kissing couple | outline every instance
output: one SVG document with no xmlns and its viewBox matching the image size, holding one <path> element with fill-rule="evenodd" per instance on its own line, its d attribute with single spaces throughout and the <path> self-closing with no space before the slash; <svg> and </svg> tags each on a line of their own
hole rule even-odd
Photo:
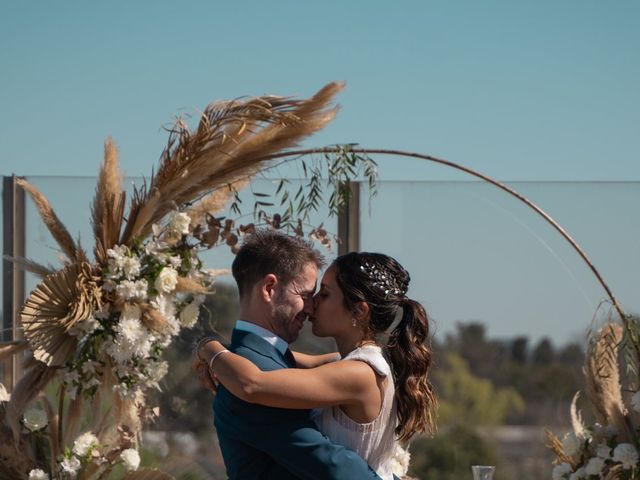
<svg viewBox="0 0 640 480">
<path fill-rule="evenodd" d="M 214 421 L 228 477 L 232 479 L 395 479 L 407 475 L 408 455 L 402 447 L 416 432 L 433 432 L 436 401 L 428 376 L 431 359 L 428 318 L 422 305 L 406 296 L 410 278 L 408 273 L 394 258 L 378 253 L 350 253 L 338 257 L 325 272 L 316 295 L 317 274 L 324 266 L 324 259 L 309 241 L 265 229 L 246 237 L 232 265 L 232 273 L 237 283 L 240 301 L 239 316 L 228 348 L 212 336 L 198 341 L 193 366 L 201 383 L 215 393 Z M 288 344 L 296 340 L 306 318 L 311 321 L 314 336 L 334 338 L 339 352 L 320 355 L 312 355 L 290 351 Z"/>
</svg>

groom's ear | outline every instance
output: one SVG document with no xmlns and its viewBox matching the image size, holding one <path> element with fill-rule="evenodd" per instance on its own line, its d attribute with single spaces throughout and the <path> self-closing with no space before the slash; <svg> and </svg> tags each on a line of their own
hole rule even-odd
<svg viewBox="0 0 640 480">
<path fill-rule="evenodd" d="M 268 274 L 261 280 L 260 291 L 261 297 L 263 301 L 267 303 L 271 303 L 275 295 L 275 291 L 278 284 L 278 278 L 273 274 Z"/>
</svg>

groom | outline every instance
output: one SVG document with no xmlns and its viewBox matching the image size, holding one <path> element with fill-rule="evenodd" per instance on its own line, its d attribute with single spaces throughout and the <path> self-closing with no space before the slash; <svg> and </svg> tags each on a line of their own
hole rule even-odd
<svg viewBox="0 0 640 480">
<path fill-rule="evenodd" d="M 317 274 L 324 262 L 321 254 L 305 241 L 272 231 L 260 231 L 246 238 L 232 265 L 232 272 L 238 286 L 240 297 L 240 317 L 232 333 L 230 350 L 250 360 L 264 371 L 296 367 L 295 360 L 287 345 L 297 339 L 306 316 L 312 312 L 312 298 L 316 288 Z M 214 403 L 214 420 L 229 479 L 374 479 L 379 478 L 358 454 L 333 443 L 318 430 L 311 419 L 309 410 L 293 410 L 269 407 L 244 402 L 219 385 Z M 206 366 L 198 371 L 202 383 L 210 383 Z M 201 351 L 206 350 L 206 341 L 201 341 L 198 346 Z"/>
</svg>

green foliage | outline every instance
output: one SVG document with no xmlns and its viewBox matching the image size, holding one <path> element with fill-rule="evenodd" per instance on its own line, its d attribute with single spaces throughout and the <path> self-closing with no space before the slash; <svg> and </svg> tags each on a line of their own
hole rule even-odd
<svg viewBox="0 0 640 480">
<path fill-rule="evenodd" d="M 490 380 L 479 378 L 471 373 L 467 364 L 462 358 L 454 353 L 450 352 L 444 356 L 444 364 L 440 369 L 436 369 L 434 376 L 440 397 L 438 420 L 440 425 L 501 425 L 510 413 L 523 411 L 525 405 L 521 396 L 512 388 L 495 388 Z"/>
<path fill-rule="evenodd" d="M 447 429 L 442 429 L 434 438 L 420 437 L 413 441 L 411 445 L 411 466 L 408 474 L 420 479 L 437 480 L 457 480 L 471 478 L 471 465 L 496 465 L 497 459 L 495 448 L 476 433 L 473 428 L 465 425 L 457 425 Z M 500 480 L 498 467 L 495 479 Z"/>
</svg>

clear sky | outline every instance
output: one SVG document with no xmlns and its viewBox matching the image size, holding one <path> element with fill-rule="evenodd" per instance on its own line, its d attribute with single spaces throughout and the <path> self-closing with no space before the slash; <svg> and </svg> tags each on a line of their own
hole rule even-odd
<svg viewBox="0 0 640 480">
<path fill-rule="evenodd" d="M 267 93 L 308 96 L 330 80 L 346 80 L 348 89 L 338 98 L 343 107 L 336 121 L 306 145 L 353 142 L 369 147 L 406 149 L 443 157 L 507 181 L 640 181 L 640 1 L 553 0 L 419 1 L 396 2 L 332 1 L 317 2 L 113 1 L 3 2 L 0 20 L 0 174 L 90 176 L 97 172 L 105 136 L 112 135 L 120 147 L 122 168 L 131 176 L 148 175 L 167 138 L 160 126 L 170 123 L 175 114 L 196 112 L 212 100 Z M 382 180 L 448 180 L 465 178 L 452 171 L 411 160 L 380 159 Z M 637 270 L 624 272 L 624 261 L 613 274 L 628 285 Z M 635 235 L 639 221 L 619 218 Z M 544 206 L 552 213 L 562 198 L 561 194 Z M 579 230 L 594 219 L 585 218 L 574 227 Z M 609 200 L 612 210 L 620 210 L 613 200 Z M 611 198 L 626 198 L 624 191 Z M 470 306 L 459 317 L 469 316 Z"/>
</svg>

